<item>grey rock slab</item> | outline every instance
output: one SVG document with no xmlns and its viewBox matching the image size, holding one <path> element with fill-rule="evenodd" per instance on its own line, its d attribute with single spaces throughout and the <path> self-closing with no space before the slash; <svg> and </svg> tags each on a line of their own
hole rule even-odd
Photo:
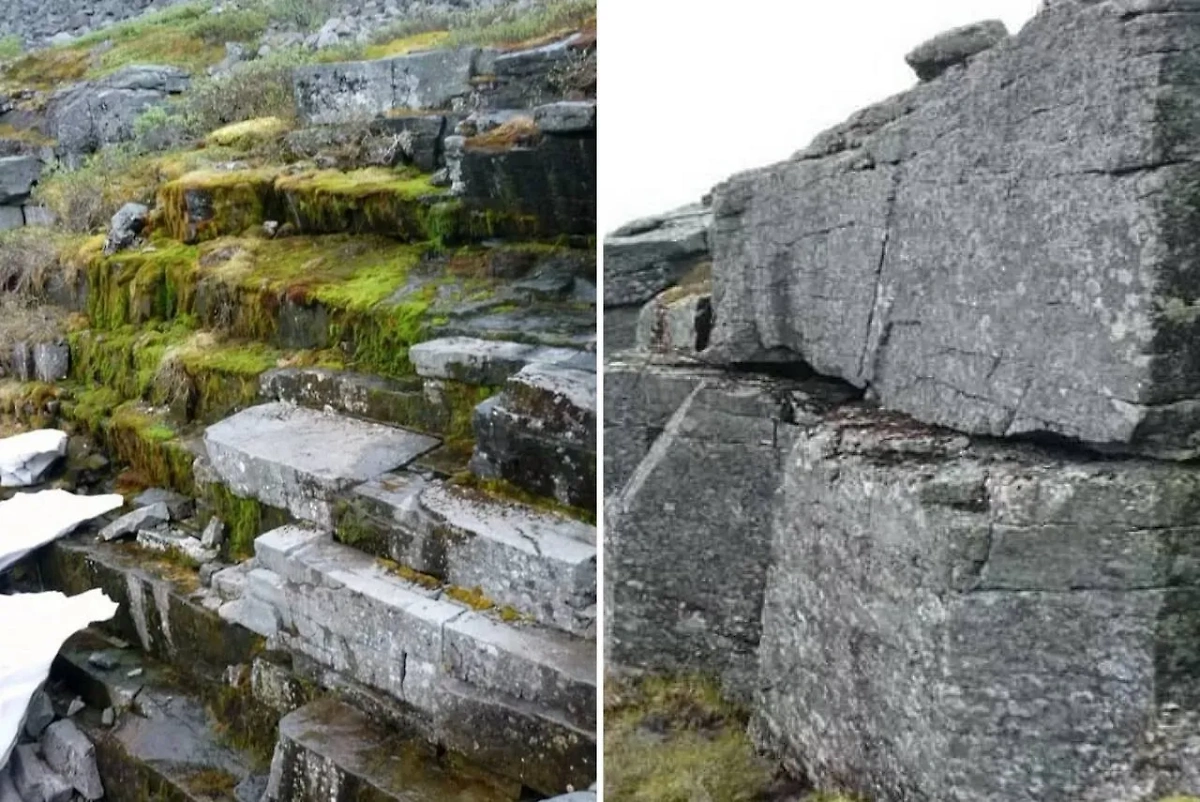
<svg viewBox="0 0 1200 802">
<path fill-rule="evenodd" d="M 145 226 L 149 212 L 149 208 L 142 204 L 134 203 L 126 203 L 112 217 L 104 249 L 105 254 L 111 254 L 129 247 L 133 245 Z"/>
<path fill-rule="evenodd" d="M 800 767 L 819 784 L 854 777 L 850 791 L 874 797 L 1057 802 L 1139 798 L 1151 786 L 1195 795 L 1197 777 L 1180 774 L 1200 737 L 1195 672 L 1200 539 L 1194 512 L 1200 502 L 1200 472 L 1194 465 L 1096 458 L 960 436 L 872 410 L 849 408 L 797 434 L 773 510 L 772 558 L 763 604 L 755 730 L 762 745 Z"/>
<path fill-rule="evenodd" d="M 535 363 L 527 366 L 509 379 L 505 386 L 504 406 L 515 414 L 527 416 L 538 421 L 543 432 L 584 443 L 594 442 L 596 429 L 597 381 L 595 373 L 547 363 Z"/>
<path fill-rule="evenodd" d="M 10 206 L 4 205 L 0 205 L 0 231 L 8 231 L 23 227 L 25 224 L 25 218 L 22 207 L 18 205 Z"/>
<path fill-rule="evenodd" d="M 38 756 L 35 745 L 31 744 L 20 744 L 15 747 L 11 755 L 12 777 L 14 786 L 24 802 L 70 802 L 74 790 L 70 783 L 56 773 Z"/>
<path fill-rule="evenodd" d="M 500 606 L 510 606 L 540 622 L 582 636 L 594 635 L 597 577 L 596 528 L 556 513 L 546 512 L 470 489 L 442 482 L 427 482 L 415 477 L 389 475 L 356 488 L 350 499 L 366 514 L 382 522 L 388 534 L 388 555 L 397 562 L 460 587 L 479 588 L 489 600 Z"/>
<path fill-rule="evenodd" d="M 153 551 L 172 552 L 182 555 L 195 562 L 202 564 L 214 561 L 218 555 L 217 549 L 205 548 L 198 539 L 184 533 L 167 529 L 143 530 L 137 532 L 137 542 L 139 546 Z"/>
<path fill-rule="evenodd" d="M 1200 143 L 1188 79 L 1200 37 L 1200 18 L 1186 14 L 1125 14 L 1109 3 L 1049 7 L 1007 41 L 973 58 L 969 69 L 957 69 L 876 107 L 854 135 L 785 163 L 735 176 L 714 191 L 712 232 L 715 332 L 705 359 L 725 363 L 792 361 L 868 389 L 882 405 L 962 432 L 1000 436 L 1055 435 L 1103 449 L 1182 459 L 1200 454 L 1200 362 L 1187 273 L 1196 206 L 1190 201 Z"/>
<path fill-rule="evenodd" d="M 165 502 L 160 501 L 133 511 L 119 518 L 102 529 L 98 536 L 99 540 L 107 542 L 130 536 L 136 536 L 141 530 L 149 530 L 161 525 L 169 523 L 171 519 L 169 508 Z"/>
<path fill-rule="evenodd" d="M 460 381 L 473 385 L 498 386 L 527 365 L 538 347 L 523 343 L 489 340 L 467 337 L 449 337 L 427 341 L 413 346 L 408 354 L 419 376 Z"/>
<path fill-rule="evenodd" d="M 194 499 L 174 491 L 162 488 L 152 488 L 143 492 L 134 498 L 133 505 L 138 508 L 146 508 L 161 503 L 166 505 L 171 520 L 181 521 L 191 517 L 195 510 L 195 503 Z"/>
<path fill-rule="evenodd" d="M 206 525 L 201 535 L 200 542 L 202 547 L 208 549 L 219 549 L 225 539 L 226 526 L 218 517 L 212 517 Z"/>
<path fill-rule="evenodd" d="M 468 799 L 480 802 L 506 802 L 519 793 L 519 785 L 482 771 L 465 769 L 456 777 L 441 765 L 434 748 L 414 741 L 398 740 L 393 733 L 375 723 L 353 707 L 334 700 L 321 700 L 305 706 L 284 717 L 279 724 L 279 742 L 272 762 L 265 800 L 332 799 L 342 794 L 391 800 L 420 799 Z M 392 765 L 399 760 L 403 761 L 403 776 L 397 777 Z"/>
<path fill-rule="evenodd" d="M 42 752 L 48 765 L 70 783 L 83 798 L 94 801 L 104 797 L 104 789 L 97 765 L 95 746 L 71 719 L 64 719 L 53 724 L 47 729 L 41 742 Z"/>
<path fill-rule="evenodd" d="M 273 403 L 251 408 L 206 429 L 204 443 L 213 470 L 234 493 L 289 511 L 294 517 L 328 527 L 331 523 L 330 503 L 335 494 L 357 484 L 406 465 L 440 445 L 438 440 L 418 433 L 279 403 Z"/>
<path fill-rule="evenodd" d="M 20 204 L 29 198 L 42 170 L 41 162 L 35 156 L 9 156 L 0 158 L 0 205 L 13 205 Z"/>
<path fill-rule="evenodd" d="M 710 209 L 698 204 L 684 207 L 656 217 L 634 221 L 616 230 L 604 239 L 604 303 L 606 307 L 641 305 L 672 285 L 698 265 L 709 259 L 708 231 L 712 218 Z"/>
<path fill-rule="evenodd" d="M 917 47 L 906 56 L 906 61 L 923 81 L 933 80 L 951 67 L 964 62 L 972 56 L 991 48 L 1008 38 L 1008 30 L 1002 21 L 989 20 L 956 28 L 941 34 Z"/>
<path fill-rule="evenodd" d="M 535 107 L 533 117 L 535 122 L 544 133 L 576 133 L 596 130 L 597 120 L 597 107 L 595 101 L 562 101 Z"/>
<path fill-rule="evenodd" d="M 439 109 L 451 107 L 454 100 L 471 92 L 471 81 L 476 56 L 479 51 L 475 48 L 458 48 L 454 49 L 440 49 L 400 56 L 390 60 L 393 71 L 393 108 L 422 109 Z"/>
</svg>

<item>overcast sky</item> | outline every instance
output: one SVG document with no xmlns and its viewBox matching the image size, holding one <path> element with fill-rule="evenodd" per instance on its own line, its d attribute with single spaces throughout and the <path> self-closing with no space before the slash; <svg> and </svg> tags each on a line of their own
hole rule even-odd
<svg viewBox="0 0 1200 802">
<path fill-rule="evenodd" d="M 815 134 L 847 118 L 853 111 L 911 86 L 917 80 L 902 58 L 915 46 L 946 29 L 984 19 L 1002 19 L 1014 34 L 1036 12 L 1041 0 L 808 0 L 607 0 L 601 3 L 602 46 L 600 88 L 603 110 L 600 141 L 600 228 L 604 233 L 631 219 L 693 202 L 731 173 L 784 159 L 809 142 Z"/>
</svg>

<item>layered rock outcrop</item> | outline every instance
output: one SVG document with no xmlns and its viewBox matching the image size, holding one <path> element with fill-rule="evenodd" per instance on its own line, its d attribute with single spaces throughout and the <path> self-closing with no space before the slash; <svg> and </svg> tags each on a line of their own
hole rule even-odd
<svg viewBox="0 0 1200 802">
<path fill-rule="evenodd" d="M 1200 41 L 1200 9 L 1187 2 L 1112 2 L 1050 4 L 1016 37 L 988 23 L 945 34 L 909 56 L 923 83 L 851 118 L 784 163 L 734 177 L 715 189 L 705 240 L 712 273 L 675 271 L 642 225 L 627 227 L 607 242 L 605 309 L 643 306 L 625 337 L 637 350 L 609 358 L 605 388 L 608 634 L 614 667 L 719 677 L 727 694 L 749 704 L 758 745 L 819 786 L 881 800 L 1121 802 L 1200 793 L 1200 698 L 1196 686 L 1200 626 L 1197 434 L 1192 267 L 1197 250 L 1195 186 L 1200 178 L 1193 61 Z"/>
</svg>

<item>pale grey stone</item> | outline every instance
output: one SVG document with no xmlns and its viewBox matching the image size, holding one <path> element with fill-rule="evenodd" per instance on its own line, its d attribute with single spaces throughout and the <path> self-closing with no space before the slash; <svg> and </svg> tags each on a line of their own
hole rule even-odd
<svg viewBox="0 0 1200 802">
<path fill-rule="evenodd" d="M 439 441 L 424 435 L 331 413 L 318 412 L 281 403 L 273 403 L 251 408 L 208 428 L 204 440 L 209 462 L 221 481 L 236 494 L 288 511 L 299 519 L 330 527 L 333 495 L 352 486 L 408 464 L 439 445 Z"/>
<path fill-rule="evenodd" d="M 25 224 L 24 214 L 21 206 L 10 206 L 0 205 L 0 231 L 8 231 L 23 227 Z"/>
<path fill-rule="evenodd" d="M 206 525 L 202 533 L 200 540 L 201 545 L 207 549 L 218 549 L 223 543 L 225 539 L 225 525 L 218 517 L 212 517 Z"/>
<path fill-rule="evenodd" d="M 529 344 L 464 337 L 452 337 L 432 340 L 415 345 L 409 350 L 409 357 L 418 375 L 423 377 L 454 380 L 477 385 L 498 386 L 529 364 L 537 348 Z"/>
<path fill-rule="evenodd" d="M 40 176 L 42 167 L 40 162 L 35 156 L 8 156 L 0 158 L 0 205 L 18 205 L 29 198 L 33 188 Z"/>
<path fill-rule="evenodd" d="M 711 211 L 702 205 L 691 205 L 657 217 L 634 221 L 611 233 L 604 241 L 604 303 L 607 308 L 643 304 L 674 284 L 690 271 L 709 260 L 708 229 L 711 222 Z"/>
<path fill-rule="evenodd" d="M 640 350 L 672 354 L 697 355 L 707 347 L 712 327 L 711 284 L 706 281 L 691 285 L 672 288 L 657 296 L 643 307 L 638 320 L 636 343 Z"/>
<path fill-rule="evenodd" d="M 58 382 L 68 377 L 70 364 L 70 348 L 67 342 L 38 342 L 33 347 L 34 375 L 37 381 L 48 383 Z"/>
<path fill-rule="evenodd" d="M 150 211 L 145 205 L 136 203 L 127 203 L 112 217 L 104 251 L 107 255 L 131 247 L 137 240 L 146 223 Z"/>
<path fill-rule="evenodd" d="M 111 727 L 115 724 L 116 716 L 116 711 L 111 707 L 107 707 L 102 711 L 101 720 L 102 725 L 106 727 Z"/>
</svg>

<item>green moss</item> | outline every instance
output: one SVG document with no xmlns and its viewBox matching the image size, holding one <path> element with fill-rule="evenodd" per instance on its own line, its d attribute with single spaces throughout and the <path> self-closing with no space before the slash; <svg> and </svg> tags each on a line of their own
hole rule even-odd
<svg viewBox="0 0 1200 802">
<path fill-rule="evenodd" d="M 447 191 L 433 186 L 429 177 L 406 169 L 369 168 L 345 172 L 330 170 L 280 177 L 274 188 L 286 201 L 285 207 L 303 231 L 321 233 L 338 232 L 379 233 L 413 242 L 426 241 L 443 242 L 461 230 L 461 205 L 455 202 L 434 202 Z"/>
<path fill-rule="evenodd" d="M 594 511 L 565 505 L 554 499 L 535 495 L 502 479 L 483 479 L 467 471 L 455 475 L 454 480 L 460 486 L 473 489 L 494 499 L 517 504 L 572 518 L 593 525 L 597 524 Z"/>
<path fill-rule="evenodd" d="M 264 222 L 274 201 L 274 182 L 279 170 L 268 168 L 225 171 L 217 170 L 200 170 L 188 173 L 162 186 L 158 194 L 158 207 L 162 210 L 164 228 L 170 237 L 181 242 L 198 242 L 229 234 L 238 234 Z M 203 207 L 207 210 L 201 215 L 195 214 L 196 207 Z"/>
<path fill-rule="evenodd" d="M 234 790 L 239 783 L 238 777 L 225 770 L 216 768 L 198 771 L 187 776 L 186 783 L 188 790 L 202 797 L 210 797 L 216 799 L 231 797 Z"/>
<path fill-rule="evenodd" d="M 722 699 L 717 684 L 698 677 L 667 678 L 652 677 L 636 682 L 621 682 L 611 677 L 605 683 L 605 764 L 606 798 L 626 802 L 689 802 L 696 799 L 709 799 L 715 802 L 750 802 L 761 798 L 774 777 L 773 769 L 757 755 L 745 731 L 747 715 Z"/>
<path fill-rule="evenodd" d="M 225 558 L 239 562 L 252 557 L 254 553 L 253 544 L 258 535 L 270 530 L 294 522 L 286 512 L 262 504 L 254 499 L 247 499 L 236 495 L 221 484 L 207 485 L 203 491 L 203 497 L 214 518 L 219 518 L 227 527 L 228 536 L 222 550 Z"/>
<path fill-rule="evenodd" d="M 232 124 L 213 131 L 205 138 L 208 144 L 234 148 L 240 150 L 248 150 L 263 143 L 278 139 L 291 128 L 291 123 L 277 117 L 264 117 Z"/>
<path fill-rule="evenodd" d="M 335 537 L 339 542 L 380 558 L 386 558 L 389 553 L 389 543 L 386 528 L 373 521 L 369 514 L 362 510 L 356 505 L 346 501 L 340 501 L 334 506 L 333 515 Z"/>
</svg>

